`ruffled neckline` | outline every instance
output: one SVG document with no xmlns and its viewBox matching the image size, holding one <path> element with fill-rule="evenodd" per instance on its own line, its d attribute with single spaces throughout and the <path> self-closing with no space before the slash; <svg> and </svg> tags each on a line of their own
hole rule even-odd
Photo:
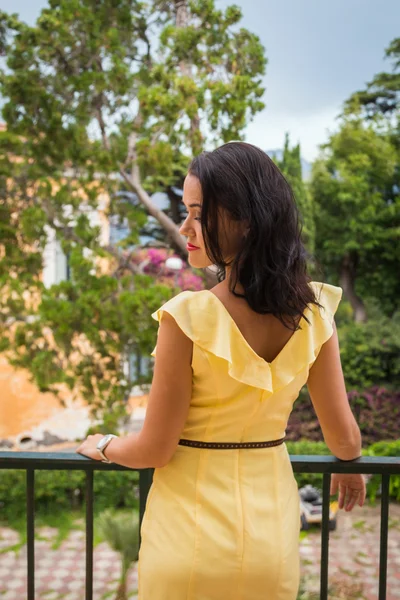
<svg viewBox="0 0 400 600">
<path fill-rule="evenodd" d="M 325 307 L 322 311 L 315 305 L 307 306 L 299 322 L 301 328 L 296 330 L 272 362 L 267 361 L 256 353 L 244 337 L 235 321 L 223 303 L 211 290 L 191 291 L 183 291 L 165 304 L 152 315 L 156 320 L 160 320 L 161 313 L 165 310 L 173 315 L 183 332 L 200 348 L 226 361 L 228 365 L 228 373 L 230 377 L 242 383 L 262 390 L 262 400 L 284 388 L 302 371 L 314 362 L 322 345 L 333 333 L 332 319 L 342 295 L 342 288 L 319 282 L 311 282 L 316 294 L 317 300 Z"/>
<path fill-rule="evenodd" d="M 302 330 L 304 324 L 309 325 L 302 315 L 299 321 L 299 327 L 301 328 L 294 331 L 290 338 L 272 361 L 268 361 L 255 352 L 255 351 L 246 339 L 235 321 L 224 304 L 211 290 L 206 289 L 201 291 L 201 293 L 206 292 L 215 298 L 216 303 L 220 305 L 221 311 L 225 313 L 235 334 L 246 347 L 253 358 L 271 367 L 277 363 L 286 349 L 290 349 L 291 344 L 297 336 L 295 335 Z"/>
<path fill-rule="evenodd" d="M 210 328 L 215 333 L 205 344 L 205 349 L 222 358 L 228 362 L 228 373 L 234 379 L 249 386 L 256 387 L 263 391 L 261 398 L 263 400 L 287 386 L 290 382 L 304 367 L 304 363 L 298 359 L 302 356 L 307 357 L 307 343 L 309 323 L 302 317 L 299 322 L 301 329 L 296 330 L 276 357 L 270 362 L 259 356 L 246 340 L 235 321 L 221 300 L 210 290 L 202 290 L 196 294 L 202 294 L 205 298 L 206 304 L 210 302 L 210 295 L 213 308 L 211 318 L 203 321 L 203 326 L 206 331 Z M 219 328 L 224 337 L 214 335 Z"/>
</svg>

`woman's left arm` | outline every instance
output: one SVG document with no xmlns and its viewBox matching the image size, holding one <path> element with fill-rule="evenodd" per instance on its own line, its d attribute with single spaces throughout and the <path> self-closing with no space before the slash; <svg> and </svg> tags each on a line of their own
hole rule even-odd
<svg viewBox="0 0 400 600">
<path fill-rule="evenodd" d="M 144 424 L 140 432 L 117 438 L 113 438 L 104 452 L 105 456 L 113 462 L 131 468 L 153 468 L 165 466 L 171 459 L 176 449 L 188 415 L 192 392 L 192 361 L 193 343 L 182 331 L 169 313 L 163 312 L 159 327 L 153 377 Z M 75 452 L 97 459 L 102 460 L 95 446 L 104 434 L 97 434 L 86 439 Z"/>
</svg>

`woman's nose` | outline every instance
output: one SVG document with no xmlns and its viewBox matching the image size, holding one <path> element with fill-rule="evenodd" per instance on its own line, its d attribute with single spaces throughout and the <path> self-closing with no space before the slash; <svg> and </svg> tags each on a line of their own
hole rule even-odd
<svg viewBox="0 0 400 600">
<path fill-rule="evenodd" d="M 186 224 L 186 219 L 184 219 L 180 226 L 179 231 L 180 234 L 185 236 L 188 229 L 188 228 Z"/>
</svg>

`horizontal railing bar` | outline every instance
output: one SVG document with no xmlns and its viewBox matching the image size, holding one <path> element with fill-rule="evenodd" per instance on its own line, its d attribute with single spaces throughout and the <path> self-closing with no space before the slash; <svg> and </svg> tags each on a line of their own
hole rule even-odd
<svg viewBox="0 0 400 600">
<path fill-rule="evenodd" d="M 400 474 L 400 457 L 364 457 L 351 461 L 342 461 L 332 456 L 311 455 L 313 456 L 290 455 L 292 467 L 294 472 L 307 473 L 347 473 L 378 474 Z"/>
<path fill-rule="evenodd" d="M 0 452 L 0 469 L 20 469 L 32 468 L 46 470 L 66 469 L 71 470 L 84 470 L 127 471 L 133 470 L 131 468 L 114 463 L 104 463 L 101 461 L 95 461 L 84 456 L 74 453 L 56 453 L 34 452 Z"/>
<path fill-rule="evenodd" d="M 400 457 L 373 457 L 367 456 L 351 461 L 342 461 L 333 456 L 327 455 L 290 455 L 291 464 L 294 472 L 309 473 L 352 473 L 375 474 L 400 474 Z M 0 452 L 0 469 L 23 469 L 30 468 L 46 470 L 66 469 L 71 470 L 102 470 L 109 471 L 116 470 L 120 471 L 129 470 L 141 471 L 143 469 L 132 469 L 113 463 L 104 463 L 100 461 L 95 461 L 84 456 L 74 453 L 21 452 L 7 452 Z"/>
</svg>

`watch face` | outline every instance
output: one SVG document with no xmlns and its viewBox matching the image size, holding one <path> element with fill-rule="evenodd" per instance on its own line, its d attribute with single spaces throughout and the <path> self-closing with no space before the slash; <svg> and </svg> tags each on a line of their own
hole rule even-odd
<svg viewBox="0 0 400 600">
<path fill-rule="evenodd" d="M 108 435 L 106 436 L 100 440 L 97 446 L 98 449 L 101 449 L 107 444 L 109 437 Z"/>
</svg>

